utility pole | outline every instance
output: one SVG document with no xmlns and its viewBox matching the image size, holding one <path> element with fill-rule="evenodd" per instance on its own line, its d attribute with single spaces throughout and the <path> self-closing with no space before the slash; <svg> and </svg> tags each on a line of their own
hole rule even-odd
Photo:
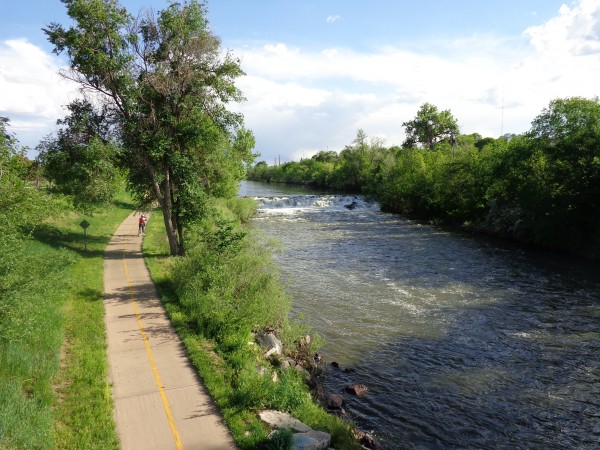
<svg viewBox="0 0 600 450">
<path fill-rule="evenodd" d="M 502 97 L 501 116 L 501 131 L 500 136 L 503 136 L 504 116 L 504 87 L 503 85 L 502 92 Z"/>
</svg>

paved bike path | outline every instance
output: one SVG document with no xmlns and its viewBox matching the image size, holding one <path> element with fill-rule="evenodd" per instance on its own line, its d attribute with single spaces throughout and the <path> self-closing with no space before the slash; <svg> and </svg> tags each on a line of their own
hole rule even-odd
<svg viewBox="0 0 600 450">
<path fill-rule="evenodd" d="M 107 247 L 104 259 L 104 289 L 105 321 L 108 345 L 109 372 L 115 407 L 114 414 L 123 450 L 149 450 L 188 449 L 217 450 L 234 449 L 235 445 L 218 411 L 189 361 L 185 349 L 173 329 L 158 296 L 147 269 L 141 251 L 142 237 L 137 235 L 138 225 L 137 217 L 132 214 L 119 227 Z"/>
</svg>

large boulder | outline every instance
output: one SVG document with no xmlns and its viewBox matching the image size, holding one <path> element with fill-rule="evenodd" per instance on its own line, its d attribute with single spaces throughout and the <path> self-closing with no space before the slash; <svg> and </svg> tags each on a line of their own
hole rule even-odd
<svg viewBox="0 0 600 450">
<path fill-rule="evenodd" d="M 333 393 L 327 396 L 326 401 L 327 408 L 335 410 L 342 410 L 343 406 L 345 402 L 344 398 L 341 395 Z"/>
<path fill-rule="evenodd" d="M 348 392 L 360 397 L 364 396 L 368 390 L 368 387 L 363 384 L 354 384 L 350 385 L 347 385 L 345 388 L 346 392 Z"/>
<path fill-rule="evenodd" d="M 256 340 L 262 349 L 266 351 L 265 356 L 268 357 L 274 354 L 278 355 L 282 354 L 283 346 L 282 342 L 271 332 L 265 333 L 261 332 L 256 335 Z"/>
<path fill-rule="evenodd" d="M 279 429 L 280 428 L 289 428 L 295 433 L 301 433 L 313 430 L 308 426 L 286 413 L 274 410 L 266 410 L 259 413 L 261 420 L 273 428 Z"/>
<path fill-rule="evenodd" d="M 375 449 L 377 445 L 374 437 L 369 433 L 364 432 L 358 429 L 353 429 L 352 432 L 353 437 L 364 447 L 362 448 L 371 449 Z"/>
<path fill-rule="evenodd" d="M 310 430 L 310 431 L 303 433 L 294 434 L 293 439 L 293 450 L 320 450 L 329 448 L 331 441 L 331 436 L 327 433 L 320 431 L 314 430 Z"/>
<path fill-rule="evenodd" d="M 274 429 L 289 429 L 294 432 L 292 450 L 319 450 L 329 448 L 331 441 L 331 435 L 324 432 L 314 430 L 305 424 L 294 418 L 288 414 L 274 410 L 266 410 L 259 413 L 261 420 Z"/>
</svg>

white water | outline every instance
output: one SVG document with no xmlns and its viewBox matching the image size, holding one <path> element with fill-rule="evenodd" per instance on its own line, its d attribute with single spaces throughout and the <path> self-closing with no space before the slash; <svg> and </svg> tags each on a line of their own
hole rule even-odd
<svg viewBox="0 0 600 450">
<path fill-rule="evenodd" d="M 290 196 L 253 197 L 259 204 L 258 214 L 265 214 L 290 215 L 301 212 L 308 213 L 315 212 L 319 213 L 326 212 L 342 212 L 352 210 L 380 211 L 377 203 L 371 202 L 366 202 L 363 198 L 358 196 L 336 195 L 296 195 Z"/>
</svg>

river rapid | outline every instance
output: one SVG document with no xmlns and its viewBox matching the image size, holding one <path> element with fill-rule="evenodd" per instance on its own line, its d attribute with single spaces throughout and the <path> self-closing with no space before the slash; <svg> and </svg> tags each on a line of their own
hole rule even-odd
<svg viewBox="0 0 600 450">
<path fill-rule="evenodd" d="M 239 194 L 255 198 L 261 205 L 253 222 L 258 229 L 282 242 L 282 252 L 276 255 L 286 288 L 293 300 L 293 318 L 309 325 L 327 341 L 321 351 L 327 364 L 335 361 L 348 372 L 327 365 L 321 381 L 327 391 L 344 395 L 348 415 L 361 429 L 372 432 L 382 449 L 600 449 L 600 274 L 598 265 L 562 255 L 519 247 L 503 241 L 449 231 L 380 212 L 378 205 L 350 196 L 331 195 L 283 185 L 243 182 Z M 370 390 L 360 399 L 344 392 L 345 384 L 364 383 Z M 346 208 L 354 201 L 355 209 Z"/>
</svg>

